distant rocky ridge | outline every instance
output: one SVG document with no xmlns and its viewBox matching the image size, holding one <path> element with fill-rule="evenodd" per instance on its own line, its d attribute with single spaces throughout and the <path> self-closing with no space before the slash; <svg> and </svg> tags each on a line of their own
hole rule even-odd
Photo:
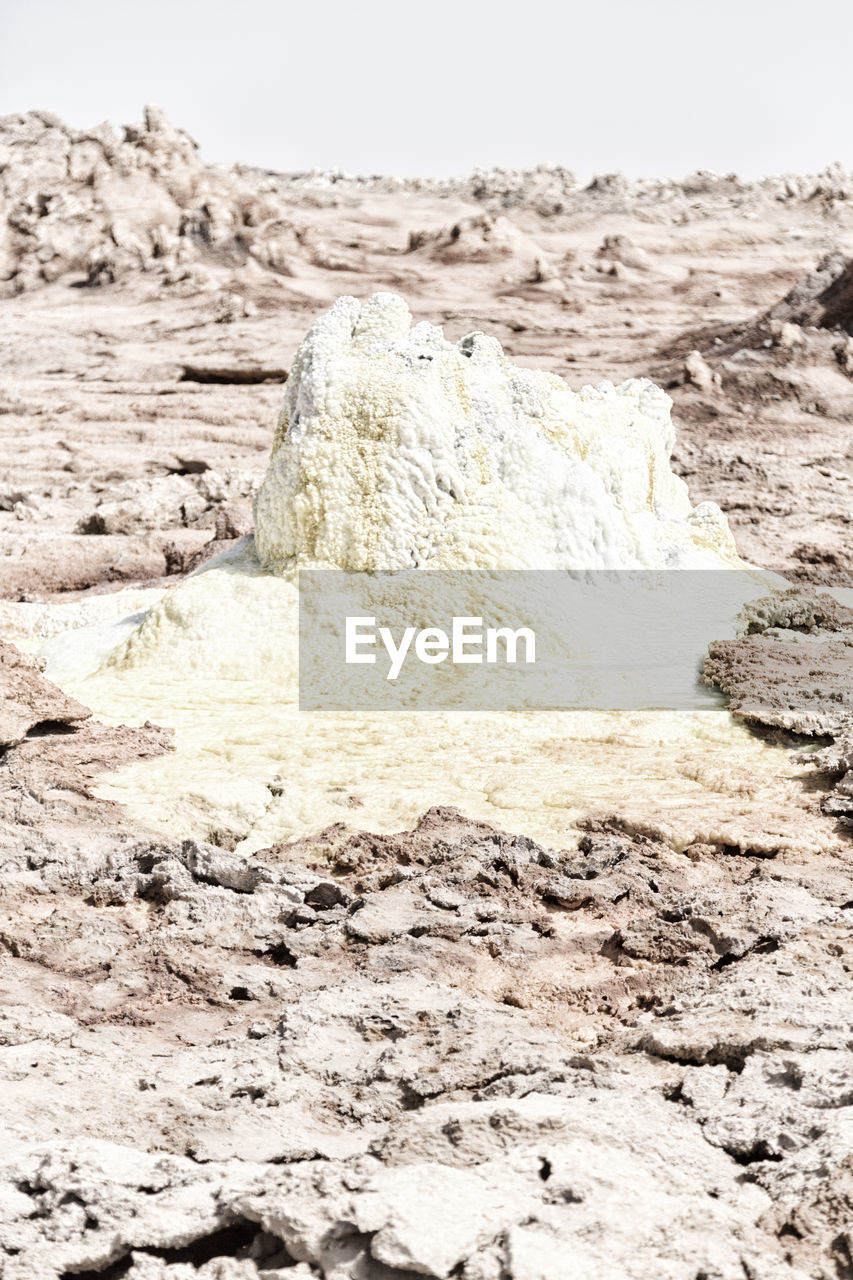
<svg viewBox="0 0 853 1280">
<path fill-rule="evenodd" d="M 238 165 L 228 169 L 204 164 L 193 139 L 170 123 L 159 108 L 148 106 L 141 125 L 125 126 L 121 136 L 108 124 L 76 131 L 48 112 L 33 111 L 0 119 L 0 294 L 14 295 L 71 274 L 90 286 L 112 282 L 133 271 L 156 271 L 168 285 L 179 283 L 209 262 L 235 267 L 255 262 L 262 270 L 289 276 L 294 259 L 327 265 L 328 250 L 311 232 L 310 203 L 332 204 L 343 191 L 425 192 L 468 200 L 492 214 L 523 208 L 545 218 L 584 216 L 593 211 L 631 211 L 645 221 L 683 223 L 708 217 L 714 210 L 810 201 L 817 215 L 831 217 L 853 199 L 853 174 L 834 164 L 817 176 L 786 175 L 752 182 L 700 171 L 683 180 L 629 180 L 619 175 L 600 175 L 584 187 L 570 171 L 554 165 L 519 171 L 497 169 L 478 171 L 468 178 L 441 180 L 354 177 L 334 171 L 287 175 Z M 294 205 L 303 207 L 294 219 Z"/>
</svg>

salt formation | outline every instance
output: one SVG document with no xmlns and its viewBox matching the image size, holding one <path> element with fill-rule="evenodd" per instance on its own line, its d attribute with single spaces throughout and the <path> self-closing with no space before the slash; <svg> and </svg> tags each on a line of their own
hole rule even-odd
<svg viewBox="0 0 853 1280">
<path fill-rule="evenodd" d="M 211 838 L 247 853 L 286 839 L 315 834 L 354 807 L 366 829 L 389 832 L 411 825 L 430 804 L 456 805 L 471 819 L 494 821 L 563 847 L 580 838 L 574 823 L 596 806 L 617 804 L 630 771 L 634 800 L 657 812 L 660 776 L 669 778 L 664 826 L 675 848 L 714 838 L 738 846 L 744 821 L 738 780 L 743 770 L 768 779 L 774 804 L 751 818 L 751 838 L 776 849 L 785 843 L 788 801 L 774 781 L 785 753 L 755 741 L 724 712 L 470 712 L 460 696 L 447 711 L 304 715 L 298 710 L 297 570 L 315 565 L 354 570 L 391 568 L 744 567 L 719 510 L 709 503 L 692 509 L 685 486 L 668 468 L 673 439 L 668 397 L 643 380 L 574 392 L 558 377 L 519 369 L 503 357 L 498 343 L 478 333 L 453 345 L 429 324 L 412 327 L 402 298 L 380 293 L 364 305 L 345 297 L 313 326 L 294 362 L 268 470 L 256 503 L 256 533 L 165 592 L 143 618 L 48 642 L 48 675 L 102 718 L 121 722 L 149 720 L 175 729 L 175 753 L 129 766 L 103 782 L 97 791 L 160 832 Z M 572 656 L 601 645 L 593 618 L 561 618 L 563 646 Z M 735 634 L 735 600 L 722 626 L 690 638 L 696 669 L 708 640 Z M 636 627 L 655 661 L 660 629 Z M 772 586 L 756 573 L 754 597 Z"/>
<path fill-rule="evenodd" d="M 505 358 L 498 341 L 475 332 L 454 345 L 432 324 L 411 325 L 409 309 L 399 296 L 379 293 L 362 307 L 355 298 L 343 297 L 314 326 L 295 357 L 268 470 L 256 502 L 256 550 L 263 565 L 277 574 L 308 564 L 355 570 L 430 568 L 633 569 L 726 567 L 740 563 L 723 515 L 712 502 L 691 507 L 685 484 L 669 470 L 674 439 L 669 398 L 646 379 L 573 391 L 558 376 L 519 368 Z"/>
</svg>

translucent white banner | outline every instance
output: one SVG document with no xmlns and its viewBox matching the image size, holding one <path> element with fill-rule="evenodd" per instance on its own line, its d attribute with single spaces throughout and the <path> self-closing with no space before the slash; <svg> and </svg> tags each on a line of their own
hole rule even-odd
<svg viewBox="0 0 853 1280">
<path fill-rule="evenodd" d="M 315 570 L 300 572 L 300 710 L 489 709 L 699 709 L 725 706 L 725 699 L 702 682 L 702 664 L 709 644 L 741 634 L 748 625 L 743 606 L 790 585 L 775 575 L 760 570 L 692 571 L 409 571 L 384 575 Z"/>
</svg>

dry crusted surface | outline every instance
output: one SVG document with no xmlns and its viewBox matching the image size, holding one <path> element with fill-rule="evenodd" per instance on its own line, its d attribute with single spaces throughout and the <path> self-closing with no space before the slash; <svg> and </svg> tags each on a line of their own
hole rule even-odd
<svg viewBox="0 0 853 1280">
<path fill-rule="evenodd" d="M 214 846 L 152 839 L 89 789 L 100 773 L 169 748 L 167 731 L 100 726 L 45 682 L 36 665 L 4 648 L 1 667 L 4 748 L 0 760 L 0 1073 L 4 1103 L 0 1238 L 8 1280 L 127 1276 L 134 1280 L 461 1277 L 465 1280 L 769 1280 L 853 1277 L 853 1045 L 849 1032 L 853 851 L 840 813 L 820 814 L 826 788 L 842 771 L 838 750 L 801 801 L 803 848 L 840 821 L 822 853 L 696 844 L 677 854 L 653 823 L 591 817 L 581 849 L 566 854 L 435 809 L 411 832 L 379 837 L 342 827 L 244 859 Z M 845 331 L 822 328 L 823 311 L 770 313 L 828 251 L 851 248 L 853 182 L 841 172 L 751 186 L 701 175 L 683 184 L 630 184 L 608 177 L 583 190 L 564 171 L 483 175 L 455 184 L 368 182 L 206 170 L 187 138 L 154 113 L 122 140 L 103 130 L 77 135 L 49 117 L 25 116 L 0 124 L 2 445 L 0 593 L 18 599 L 162 578 L 242 533 L 267 454 L 289 357 L 313 317 L 341 292 L 403 291 L 419 317 L 497 335 L 512 358 L 584 382 L 655 372 L 671 384 L 690 496 L 723 505 L 746 558 L 817 579 L 850 570 L 853 362 Z M 715 656 L 714 679 L 745 697 L 771 731 L 839 734 L 776 668 L 787 622 L 779 617 L 749 638 L 763 672 L 747 686 L 743 648 Z M 828 645 L 848 644 L 825 609 L 816 625 Z M 783 703 L 800 718 L 772 718 Z"/>
<path fill-rule="evenodd" d="M 615 819 L 592 821 L 580 849 L 563 855 L 444 810 L 430 810 L 412 832 L 379 837 L 341 827 L 245 859 L 210 845 L 141 839 L 80 786 L 78 757 L 66 744 L 86 728 L 9 747 L 3 759 L 1 1071 L 7 1133 L 2 1160 L 2 1239 L 8 1280 L 72 1276 L 191 1277 L 530 1277 L 593 1276 L 844 1277 L 851 1267 L 853 1174 L 850 911 L 853 900 L 853 848 L 812 858 L 744 856 L 724 847 L 692 846 L 683 854 Z"/>
</svg>

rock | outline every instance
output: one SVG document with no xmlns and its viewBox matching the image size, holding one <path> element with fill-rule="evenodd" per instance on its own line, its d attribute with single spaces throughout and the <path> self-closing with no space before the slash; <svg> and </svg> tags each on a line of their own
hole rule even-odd
<svg viewBox="0 0 853 1280">
<path fill-rule="evenodd" d="M 483 214 L 462 220 L 450 227 L 434 232 L 410 232 L 407 252 L 424 254 L 437 261 L 448 263 L 457 262 L 494 263 L 523 254 L 525 250 L 535 257 L 542 252 L 506 217 Z"/>
<path fill-rule="evenodd" d="M 79 526 L 79 532 L 94 534 L 129 534 L 141 531 L 195 523 L 207 509 L 206 502 L 190 479 L 176 474 L 151 481 L 127 481 L 100 500 L 92 514 L 82 520 Z"/>
<path fill-rule="evenodd" d="M 853 334 L 853 262 L 839 249 L 821 259 L 814 271 L 790 290 L 780 302 L 767 313 L 766 321 L 831 329 L 840 328 Z"/>
<path fill-rule="evenodd" d="M 636 270 L 648 270 L 651 265 L 651 260 L 647 252 L 640 247 L 628 236 L 622 234 L 606 235 L 595 256 L 613 262 L 617 262 L 626 267 Z"/>
<path fill-rule="evenodd" d="M 844 1011 L 850 984 L 838 946 L 852 877 L 845 862 L 765 863 L 709 847 L 688 859 L 657 841 L 600 824 L 577 850 L 561 852 L 436 808 L 411 831 L 385 836 L 342 828 L 245 858 L 208 844 L 129 838 L 101 818 L 99 844 L 81 831 L 52 842 L 43 816 L 5 849 L 0 937 L 8 955 L 7 984 L 47 964 L 55 980 L 34 1004 L 8 1003 L 0 1035 L 7 1047 L 0 1074 L 14 1132 L 5 1145 L 0 1197 L 12 1279 L 24 1280 L 35 1259 L 44 1277 L 121 1263 L 143 1279 L 180 1247 L 190 1277 L 222 1260 L 253 1280 L 297 1264 L 350 1280 L 383 1273 L 559 1276 L 568 1251 L 590 1277 L 610 1273 L 646 1280 L 677 1260 L 684 1273 L 753 1274 L 800 1280 L 808 1273 L 787 1260 L 775 1227 L 798 1204 L 801 1258 L 827 1258 L 840 1231 L 842 1128 L 827 1129 L 827 1105 L 847 1069 Z M 814 936 L 830 947 L 818 984 L 793 959 Z M 586 886 L 584 901 L 567 913 L 554 902 L 554 880 Z M 827 1164 L 820 1211 L 809 1218 L 816 1156 Z M 625 940 L 646 920 L 644 961 L 633 960 Z M 673 950 L 664 931 L 676 924 L 684 942 Z"/>
<path fill-rule="evenodd" d="M 251 300 L 247 300 L 239 294 L 231 292 L 227 292 L 221 295 L 216 307 L 215 322 L 222 324 L 229 324 L 239 319 L 250 317 L 257 314 L 257 307 Z"/>
<path fill-rule="evenodd" d="M 834 349 L 837 361 L 839 365 L 847 376 L 853 377 L 853 336 L 848 336 L 845 340 L 838 344 Z"/>
<path fill-rule="evenodd" d="M 45 661 L 21 653 L 14 645 L 0 640 L 0 751 L 22 741 L 33 730 L 44 725 L 73 725 L 91 716 L 90 710 L 65 694 L 41 674 L 45 665 Z"/>
<path fill-rule="evenodd" d="M 532 1154 L 527 1158 L 482 1165 L 475 1169 L 456 1169 L 436 1164 L 418 1164 L 382 1170 L 375 1174 L 354 1200 L 354 1218 L 359 1230 L 371 1234 L 370 1254 L 390 1268 L 443 1278 L 512 1225 L 533 1213 L 539 1202 L 539 1163 Z"/>
<path fill-rule="evenodd" d="M 702 392 L 709 393 L 719 384 L 719 379 L 715 380 L 712 370 L 698 351 L 692 351 L 684 363 L 684 370 L 688 380 Z"/>
<path fill-rule="evenodd" d="M 146 107 L 142 125 L 127 126 L 119 140 L 108 125 L 87 132 L 71 130 L 55 117 L 36 112 L 0 119 L 0 194 L 5 212 L 0 254 L 0 280 L 6 293 L 16 294 L 75 273 L 91 288 L 114 284 L 137 272 L 158 272 L 178 284 L 197 263 L 244 264 L 252 247 L 255 260 L 270 262 L 272 250 L 263 250 L 267 223 L 278 244 L 289 228 L 277 203 L 264 196 L 262 179 L 205 166 L 198 157 L 196 142 L 171 124 L 157 107 Z M 220 304 L 220 321 L 253 315 L 255 303 L 230 293 Z"/>
<path fill-rule="evenodd" d="M 740 639 L 711 644 L 704 668 L 704 679 L 729 694 L 733 713 L 749 721 L 812 736 L 829 736 L 835 739 L 833 745 L 802 757 L 825 771 L 843 775 L 823 803 L 828 813 L 853 817 L 853 612 L 828 595 L 793 590 L 779 596 L 758 601 L 749 608 L 749 633 Z"/>
<path fill-rule="evenodd" d="M 778 335 L 778 345 L 784 349 L 793 351 L 804 345 L 806 341 L 806 337 L 803 330 L 799 325 L 788 322 L 781 323 Z"/>
<path fill-rule="evenodd" d="M 244 528 L 248 522 L 245 504 L 241 511 L 239 503 L 233 507 L 233 519 L 229 519 L 222 510 L 224 504 L 245 497 L 251 492 L 252 482 L 245 474 L 233 472 L 226 477 L 206 466 L 196 474 L 191 468 L 180 468 L 191 474 L 173 474 L 149 480 L 130 480 L 109 489 L 99 500 L 91 514 L 81 520 L 77 530 L 82 533 L 102 535 L 125 535 L 177 527 L 208 527 L 223 516 L 223 540 L 243 535 L 227 533 L 236 524 Z"/>
</svg>

